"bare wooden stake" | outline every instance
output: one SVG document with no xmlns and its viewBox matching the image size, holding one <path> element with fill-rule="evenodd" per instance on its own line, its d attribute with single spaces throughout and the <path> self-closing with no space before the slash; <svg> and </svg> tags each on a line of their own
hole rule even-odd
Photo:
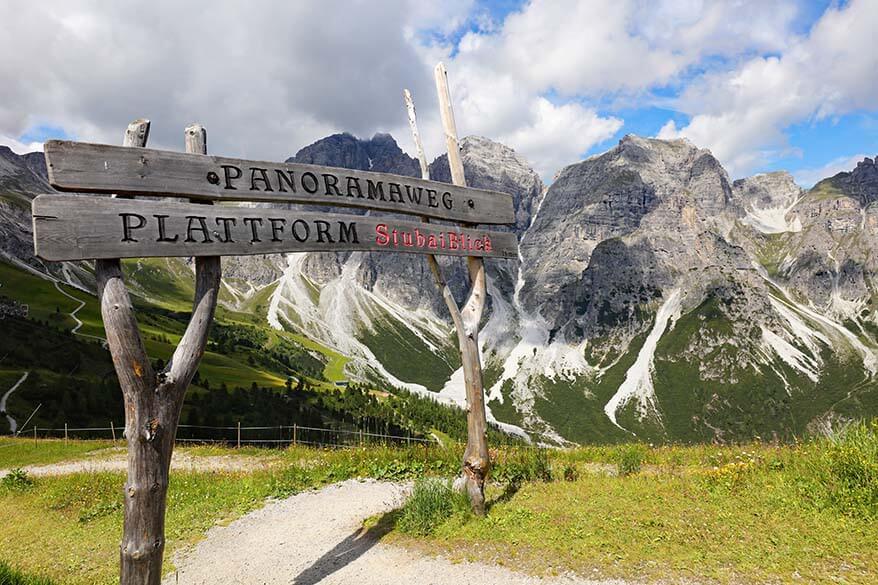
<svg viewBox="0 0 878 585">
<path fill-rule="evenodd" d="M 241 424 L 239 420 L 237 423 L 237 448 L 240 449 L 241 445 Z"/>
<path fill-rule="evenodd" d="M 64 428 L 64 432 L 65 448 L 68 444 L 68 423 L 65 422 Z"/>
<path fill-rule="evenodd" d="M 112 439 L 114 446 L 116 445 L 116 438 L 115 429 L 112 419 L 110 422 L 110 426 Z"/>
<path fill-rule="evenodd" d="M 490 460 L 487 445 L 487 429 L 482 372 L 478 344 L 478 330 L 484 307 L 486 292 L 485 270 L 483 260 L 467 256 L 467 262 L 471 285 L 468 297 L 462 309 L 458 305 L 445 280 L 435 256 L 428 256 L 428 263 L 451 316 L 457 333 L 467 397 L 467 418 L 468 438 L 462 464 L 462 475 L 474 514 L 485 515 L 484 485 L 490 470 Z M 454 184 L 460 186 L 466 185 L 445 67 L 440 62 L 433 71 L 439 100 L 441 118 L 445 135 L 449 166 Z M 404 90 L 404 96 L 423 178 L 429 179 L 429 170 L 417 127 L 415 109 L 410 92 Z"/>
<path fill-rule="evenodd" d="M 180 342 L 163 371 L 155 372 L 147 355 L 139 331 L 132 303 L 125 285 L 121 262 L 117 259 L 97 260 L 94 266 L 107 341 L 123 394 L 125 410 L 125 433 L 128 449 L 128 471 L 124 494 L 124 521 L 122 541 L 120 545 L 120 585 L 160 585 L 162 574 L 162 560 L 165 543 L 164 524 L 169 469 L 183 398 L 203 354 L 216 305 L 220 282 L 220 265 L 218 257 L 204 257 L 196 261 L 196 283 L 192 316 Z M 149 120 L 135 120 L 125 132 L 124 146 L 144 148 L 149 132 Z M 198 140 L 190 141 L 187 130 L 187 150 L 199 147 Z M 205 134 L 199 125 L 193 134 Z M 204 154 L 202 139 L 199 154 Z"/>
</svg>

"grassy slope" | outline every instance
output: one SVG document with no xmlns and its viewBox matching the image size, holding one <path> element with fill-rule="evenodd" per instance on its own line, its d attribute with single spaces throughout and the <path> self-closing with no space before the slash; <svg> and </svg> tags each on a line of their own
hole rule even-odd
<svg viewBox="0 0 878 585">
<path fill-rule="evenodd" d="M 275 289 L 275 285 L 268 285 L 256 292 L 248 299 L 242 303 L 239 310 L 233 311 L 220 307 L 217 313 L 219 319 L 240 323 L 247 323 L 264 327 L 266 323 L 266 317 L 271 295 Z M 348 379 L 344 369 L 350 358 L 294 332 L 284 331 L 275 333 L 301 346 L 324 357 L 325 365 L 323 372 L 324 379 L 330 382 L 343 381 Z M 320 294 L 315 288 L 315 294 Z"/>
<path fill-rule="evenodd" d="M 726 447 L 703 445 L 688 447 L 603 446 L 545 453 L 554 482 L 524 481 L 520 490 L 503 491 L 504 484 L 492 486 L 488 518 L 482 519 L 451 517 L 433 536 L 417 540 L 398 533 L 391 536 L 394 541 L 459 558 L 487 559 L 540 575 L 573 569 L 591 577 L 713 581 L 721 583 L 762 582 L 781 583 L 820 582 L 873 583 L 878 573 L 878 524 L 875 519 L 878 491 L 878 425 L 859 444 L 819 442 L 780 447 L 760 444 Z M 262 505 L 266 497 L 284 497 L 307 488 L 357 476 L 396 480 L 431 475 L 452 476 L 459 464 L 459 451 L 373 448 L 333 451 L 299 448 L 282 451 L 210 447 L 184 450 L 191 456 L 239 455 L 264 459 L 268 467 L 244 473 L 172 473 L 167 519 L 168 560 L 175 550 L 192 544 L 215 523 L 227 521 Z M 0 514 L 8 520 L 0 534 L 0 558 L 19 569 L 74 584 L 114 582 L 118 559 L 123 474 L 107 473 L 36 479 L 32 487 L 0 485 Z M 534 460 L 534 451 L 505 448 L 498 451 L 492 476 L 506 482 Z M 636 449 L 643 470 L 627 477 L 612 475 L 616 462 Z M 66 454 L 76 459 L 88 447 L 72 442 Z M 826 499 L 841 485 L 848 485 L 844 500 Z M 565 474 L 573 473 L 575 481 L 561 481 Z M 61 452 L 57 442 L 45 448 Z"/>
<path fill-rule="evenodd" d="M 582 443 L 613 443 L 631 440 L 631 435 L 614 426 L 604 412 L 603 407 L 610 399 L 624 380 L 626 372 L 636 359 L 637 354 L 645 339 L 645 334 L 637 337 L 629 344 L 628 351 L 622 356 L 598 378 L 590 376 L 581 376 L 570 379 L 560 377 L 554 380 L 538 376 L 530 382 L 542 390 L 535 400 L 536 412 L 567 440 Z M 495 412 L 492 404 L 492 411 L 501 420 L 509 420 L 509 414 L 501 408 Z"/>
<path fill-rule="evenodd" d="M 579 449 L 549 454 L 554 482 L 526 482 L 520 490 L 493 490 L 488 516 L 482 520 L 460 513 L 450 515 L 428 538 L 417 539 L 396 531 L 390 540 L 454 559 L 482 561 L 487 558 L 538 575 L 573 571 L 591 578 L 620 578 L 646 582 L 771 583 L 875 583 L 878 578 L 878 550 L 873 546 L 878 534 L 878 422 L 856 428 L 846 439 L 817 441 L 782 447 L 753 444 L 736 447 L 705 446 L 647 448 L 643 445 Z M 619 462 L 633 452 L 639 453 L 639 471 L 623 476 L 614 474 L 617 465 L 594 465 Z"/>
<path fill-rule="evenodd" d="M 873 406 L 878 395 L 878 385 L 874 382 L 864 383 L 862 365 L 845 360 L 857 360 L 856 356 L 845 356 L 825 350 L 823 354 L 824 365 L 820 379 L 815 383 L 780 360 L 775 360 L 774 367 L 782 373 L 793 389 L 790 395 L 779 375 L 766 366 L 759 371 L 737 368 L 728 372 L 719 372 L 718 379 L 704 380 L 699 371 L 699 363 L 682 360 L 680 356 L 690 340 L 699 330 L 729 335 L 732 328 L 718 309 L 716 299 L 709 299 L 696 309 L 681 317 L 673 329 L 662 337 L 656 351 L 654 382 L 667 436 L 675 440 L 691 442 L 714 439 L 710 425 L 727 431 L 727 438 L 745 440 L 760 437 L 770 438 L 776 435 L 786 439 L 805 434 L 809 423 L 834 407 L 840 411 L 844 410 L 858 418 L 873 410 L 855 410 L 859 407 Z M 732 356 L 738 349 L 730 346 L 720 346 L 705 358 L 711 361 L 717 353 L 725 351 Z"/>
<path fill-rule="evenodd" d="M 243 450 L 244 454 L 265 459 L 269 466 L 265 469 L 249 472 L 175 472 L 171 474 L 167 516 L 166 570 L 170 570 L 173 552 L 200 539 L 204 532 L 218 522 L 226 522 L 262 505 L 266 498 L 287 496 L 309 488 L 358 476 L 394 480 L 407 479 L 427 473 L 452 473 L 459 465 L 460 452 L 435 449 L 394 449 L 375 447 L 369 449 L 324 451 L 301 448 L 284 450 Z M 0 514 L 6 521 L 0 535 L 0 559 L 28 573 L 44 574 L 60 582 L 76 585 L 117 583 L 118 549 L 122 518 L 122 490 L 124 475 L 120 473 L 98 473 L 38 478 L 32 487 L 0 487 Z M 208 449 L 186 449 L 192 455 L 231 455 L 237 451 L 213 447 Z M 74 449 L 67 453 L 75 458 Z"/>
<path fill-rule="evenodd" d="M 77 303 L 59 293 L 52 283 L 0 261 L 0 291 L 5 295 L 29 304 L 31 317 L 64 329 L 71 328 L 76 324 L 67 314 L 77 307 Z M 287 377 L 284 372 L 259 370 L 240 360 L 240 356 L 229 356 L 207 351 L 200 369 L 202 375 L 217 383 L 224 382 L 231 387 L 238 385 L 246 387 L 253 381 L 266 386 L 281 386 Z M 149 355 L 153 359 L 160 358 L 167 361 L 186 327 L 181 321 L 164 316 L 161 312 L 149 311 L 156 306 L 135 296 L 135 305 L 142 310 L 138 313 L 139 323 Z M 185 273 L 181 273 L 181 279 L 158 279 L 161 273 L 154 263 L 144 260 L 142 266 L 135 270 L 126 264 L 126 272 L 137 275 L 139 284 L 144 282 L 148 285 L 135 288 L 152 293 L 149 298 L 157 298 L 164 290 L 168 293 L 162 297 L 161 308 L 186 313 L 191 309 L 191 291 L 180 283 Z M 84 323 L 80 333 L 102 337 L 104 334 L 99 305 L 94 296 L 61 284 L 65 291 L 86 303 L 76 316 Z M 263 325 L 262 319 L 256 320 L 253 316 L 220 308 L 217 312 L 217 321 L 257 323 Z M 335 370 L 341 369 L 339 355 L 312 342 L 307 342 L 308 349 L 328 354 Z M 301 345 L 301 338 L 289 334 L 288 339 Z"/>
<path fill-rule="evenodd" d="M 878 553 L 872 545 L 878 534 L 875 523 L 857 521 L 831 512 L 798 509 L 778 505 L 784 496 L 769 481 L 759 480 L 734 494 L 713 489 L 675 474 L 610 478 L 590 474 L 572 483 L 528 484 L 509 501 L 496 504 L 487 520 L 446 526 L 429 545 L 457 558 L 500 557 L 506 565 L 546 575 L 570 569 L 592 577 L 636 577 L 640 579 L 707 579 L 721 583 L 760 582 L 826 582 L 841 577 L 848 583 L 873 583 L 878 573 Z M 477 542 L 477 554 L 468 553 Z"/>
<path fill-rule="evenodd" d="M 378 359 L 391 374 L 405 381 L 421 384 L 433 391 L 439 391 L 452 374 L 459 366 L 459 358 L 454 350 L 456 346 L 449 339 L 433 338 L 429 340 L 444 351 L 438 354 L 433 352 L 416 336 L 407 328 L 386 316 L 372 319 L 373 331 L 365 331 L 362 336 L 362 342 L 371 349 Z"/>
</svg>

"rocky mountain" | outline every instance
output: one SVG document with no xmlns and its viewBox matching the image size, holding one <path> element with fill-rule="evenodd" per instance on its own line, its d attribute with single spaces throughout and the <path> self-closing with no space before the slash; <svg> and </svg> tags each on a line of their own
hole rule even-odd
<svg viewBox="0 0 878 585">
<path fill-rule="evenodd" d="M 489 301 L 481 336 L 490 417 L 550 442 L 616 441 L 636 437 L 652 440 L 729 440 L 791 436 L 825 429 L 861 415 L 878 413 L 878 317 L 876 301 L 878 206 L 878 167 L 872 158 L 805 191 L 786 173 L 763 174 L 732 182 L 713 154 L 684 140 L 668 141 L 627 136 L 613 149 L 562 169 L 548 189 L 520 156 L 503 145 L 475 136 L 461 141 L 467 184 L 513 194 L 520 247 L 519 261 L 488 261 Z M 224 263 L 227 309 L 258 313 L 271 328 L 288 330 L 341 364 L 338 379 L 370 379 L 463 404 L 462 374 L 449 320 L 424 259 L 420 256 L 356 253 L 227 258 Z M 3 252 L 13 261 L 48 270 L 31 257 L 26 203 L 34 193 L 48 189 L 39 156 L 0 152 L 0 208 Z M 419 165 L 387 134 L 365 140 L 339 133 L 304 147 L 290 161 L 417 175 Z M 131 283 L 144 294 L 156 294 L 155 279 L 181 279 L 190 271 L 186 262 L 174 261 L 144 273 L 132 267 Z M 445 258 L 441 264 L 460 300 L 467 284 L 462 261 Z M 444 155 L 429 167 L 434 180 L 451 180 Z M 67 267 L 66 271 L 87 285 L 88 267 Z"/>
<path fill-rule="evenodd" d="M 88 269 L 76 263 L 46 264 L 33 256 L 32 224 L 30 202 L 38 194 L 55 192 L 48 183 L 45 159 L 42 153 L 36 152 L 18 155 L 6 146 L 0 145 L 0 258 L 27 270 L 63 279 L 78 287 L 93 286 L 94 280 Z"/>
</svg>

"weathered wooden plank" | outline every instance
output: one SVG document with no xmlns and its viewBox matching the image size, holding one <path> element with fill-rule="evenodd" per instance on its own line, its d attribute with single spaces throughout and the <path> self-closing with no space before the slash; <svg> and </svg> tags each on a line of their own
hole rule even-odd
<svg viewBox="0 0 878 585">
<path fill-rule="evenodd" d="M 511 233 L 443 225 L 400 221 L 393 218 L 312 212 L 266 207 L 209 206 L 174 202 L 119 199 L 89 196 L 42 195 L 35 198 L 32 205 L 36 256 L 49 261 L 136 257 L 175 257 L 266 254 L 293 252 L 354 250 L 513 258 L 517 255 L 516 236 Z"/>
<path fill-rule="evenodd" d="M 513 198 L 508 194 L 389 174 L 292 163 L 273 163 L 145 149 L 135 150 L 121 147 L 63 141 L 47 141 L 45 147 L 50 185 L 62 191 L 186 197 L 211 200 L 285 202 L 365 208 L 437 218 L 474 224 L 514 224 Z"/>
</svg>

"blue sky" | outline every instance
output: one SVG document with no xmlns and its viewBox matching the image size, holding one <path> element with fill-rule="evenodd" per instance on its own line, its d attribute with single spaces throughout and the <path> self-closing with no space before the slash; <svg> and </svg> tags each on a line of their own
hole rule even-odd
<svg viewBox="0 0 878 585">
<path fill-rule="evenodd" d="M 667 82 L 651 85 L 632 95 L 620 95 L 616 92 L 597 93 L 583 96 L 569 95 L 559 96 L 553 87 L 545 88 L 541 95 L 558 104 L 573 102 L 594 108 L 600 116 L 619 118 L 623 122 L 614 133 L 590 145 L 581 155 L 585 157 L 610 149 L 623 135 L 631 133 L 646 136 L 657 136 L 670 119 L 679 129 L 690 124 L 692 116 L 683 109 L 676 108 L 674 103 L 690 84 L 705 76 L 717 72 L 733 70 L 745 59 L 764 58 L 783 58 L 783 49 L 773 48 L 744 47 L 740 52 L 728 55 L 712 54 L 710 46 L 705 45 L 706 57 L 691 64 Z M 758 163 L 741 169 L 742 173 L 788 170 L 804 183 L 811 184 L 824 173 L 831 173 L 848 168 L 851 163 L 865 155 L 874 156 L 878 153 L 878 106 L 852 109 L 836 115 L 822 116 L 815 113 L 781 126 L 783 140 L 772 147 L 773 153 Z M 502 0 L 484 0 L 477 3 L 473 18 L 451 31 L 431 30 L 423 31 L 422 43 L 448 43 L 452 48 L 449 53 L 457 56 L 459 43 L 465 35 L 485 33 L 485 14 L 494 27 L 500 27 L 510 14 L 527 11 L 529 2 Z M 841 12 L 849 8 L 847 2 L 815 1 L 791 2 L 795 10 L 786 27 L 787 34 L 794 40 L 808 39 L 815 25 L 830 11 Z M 642 6 L 648 11 L 649 3 Z M 873 13 L 878 7 L 872 5 Z"/>
<path fill-rule="evenodd" d="M 50 137 L 114 142 L 129 119 L 142 116 L 153 118 L 153 146 L 179 149 L 178 128 L 196 119 L 211 129 L 212 146 L 224 154 L 280 159 L 326 134 L 345 130 L 361 136 L 389 130 L 409 152 L 408 132 L 397 94 L 406 86 L 414 92 L 428 152 L 438 154 L 443 149 L 431 79 L 432 64 L 442 59 L 448 67 L 461 134 L 482 134 L 510 145 L 531 162 L 547 182 L 561 167 L 612 147 L 625 133 L 686 139 L 713 152 L 734 178 L 765 171 L 789 169 L 803 185 L 852 166 L 858 157 L 878 155 L 878 54 L 872 41 L 878 26 L 878 4 L 873 0 L 826 1 L 772 0 L 703 1 L 699 0 L 449 0 L 437 3 L 408 0 L 274 3 L 264 14 L 204 0 L 181 4 L 170 0 L 114 5 L 101 11 L 90 2 L 49 0 L 31 5 L 0 4 L 0 21 L 8 23 L 0 51 L 18 58 L 0 61 L 0 142 L 20 151 L 36 149 Z M 131 38 L 115 32 L 136 14 L 143 27 Z M 205 43 L 194 51 L 187 38 L 200 33 Z"/>
</svg>

